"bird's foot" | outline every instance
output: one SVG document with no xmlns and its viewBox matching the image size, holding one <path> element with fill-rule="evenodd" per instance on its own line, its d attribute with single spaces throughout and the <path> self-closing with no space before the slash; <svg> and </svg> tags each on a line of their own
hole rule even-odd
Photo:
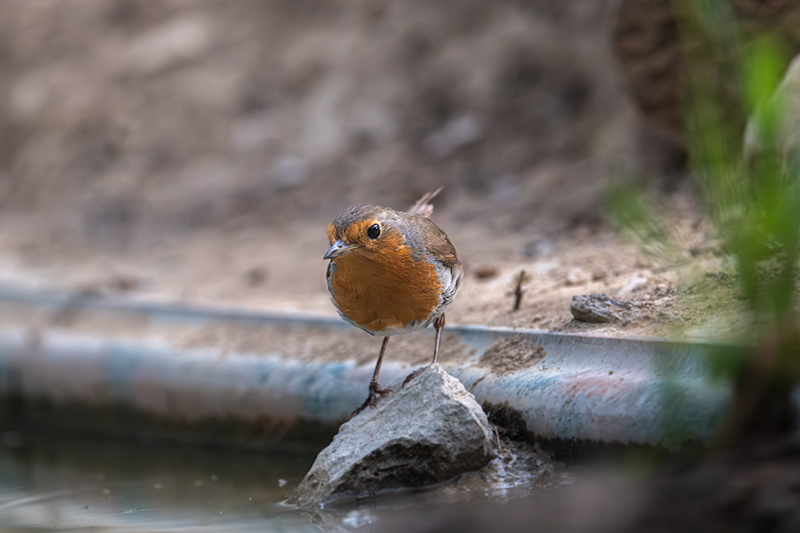
<svg viewBox="0 0 800 533">
<path fill-rule="evenodd" d="M 420 374 L 431 366 L 432 363 L 431 363 L 414 371 L 407 376 L 402 385 L 402 388 L 406 388 L 405 387 L 409 382 Z"/>
<path fill-rule="evenodd" d="M 369 406 L 370 408 L 375 409 L 376 405 L 375 403 L 378 398 L 385 395 L 393 393 L 392 389 L 388 387 L 383 387 L 376 382 L 370 382 L 369 389 L 369 395 L 363 404 L 351 414 L 352 418 Z"/>
</svg>

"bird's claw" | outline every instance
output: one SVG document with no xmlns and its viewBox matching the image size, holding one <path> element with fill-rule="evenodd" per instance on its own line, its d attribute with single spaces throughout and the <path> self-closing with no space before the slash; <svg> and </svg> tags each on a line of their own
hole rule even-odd
<svg viewBox="0 0 800 533">
<path fill-rule="evenodd" d="M 369 394 L 364 403 L 351 414 L 352 418 L 369 406 L 372 410 L 376 408 L 375 400 L 382 396 L 393 393 L 392 389 L 388 387 L 382 387 L 376 382 L 371 382 L 369 386 Z"/>
<path fill-rule="evenodd" d="M 403 387 L 404 389 L 408 382 L 409 382 L 420 374 L 430 366 L 431 365 L 427 365 L 425 366 L 420 368 L 414 371 L 407 376 L 404 381 L 402 385 L 402 389 Z"/>
</svg>

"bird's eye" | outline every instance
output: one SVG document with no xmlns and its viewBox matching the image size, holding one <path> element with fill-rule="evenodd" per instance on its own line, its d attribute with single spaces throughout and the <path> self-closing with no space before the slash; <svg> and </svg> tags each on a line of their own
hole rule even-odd
<svg viewBox="0 0 800 533">
<path fill-rule="evenodd" d="M 367 232 L 367 236 L 371 239 L 377 239 L 380 235 L 380 227 L 378 224 L 374 224 L 368 228 Z"/>
</svg>

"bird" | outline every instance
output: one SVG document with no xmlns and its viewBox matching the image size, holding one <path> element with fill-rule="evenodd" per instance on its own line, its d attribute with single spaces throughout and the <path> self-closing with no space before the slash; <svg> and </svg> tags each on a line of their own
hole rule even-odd
<svg viewBox="0 0 800 533">
<path fill-rule="evenodd" d="M 344 320 L 374 336 L 383 338 L 366 400 L 351 416 L 357 415 L 367 407 L 376 408 L 376 399 L 393 391 L 378 384 L 382 360 L 390 337 L 419 331 L 433 324 L 436 334 L 431 365 L 437 363 L 442 331 L 445 324 L 445 311 L 454 299 L 461 285 L 463 267 L 447 234 L 429 218 L 434 208 L 430 201 L 440 192 L 440 188 L 426 194 L 406 212 L 378 205 L 359 205 L 346 208 L 326 227 L 330 246 L 323 258 L 329 260 L 326 277 L 333 304 Z M 404 386 L 425 367 L 409 375 L 404 382 Z"/>
</svg>

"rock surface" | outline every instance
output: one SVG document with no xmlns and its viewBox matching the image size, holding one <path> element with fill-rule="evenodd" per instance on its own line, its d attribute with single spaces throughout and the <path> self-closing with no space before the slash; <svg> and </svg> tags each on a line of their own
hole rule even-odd
<svg viewBox="0 0 800 533">
<path fill-rule="evenodd" d="M 572 301 L 570 310 L 574 318 L 579 321 L 594 323 L 608 323 L 618 321 L 622 322 L 636 319 L 642 315 L 637 310 L 637 305 L 631 302 L 614 298 L 605 294 L 589 294 L 587 295 L 574 295 Z"/>
<path fill-rule="evenodd" d="M 400 382 L 392 385 L 393 393 L 377 400 L 377 409 L 367 409 L 342 425 L 333 442 L 318 455 L 309 472 L 289 499 L 303 507 L 342 497 L 369 495 L 388 489 L 423 487 L 448 480 L 462 473 L 482 468 L 497 454 L 495 434 L 480 406 L 459 381 L 448 374 L 437 364 L 425 369 L 404 388 Z"/>
</svg>

